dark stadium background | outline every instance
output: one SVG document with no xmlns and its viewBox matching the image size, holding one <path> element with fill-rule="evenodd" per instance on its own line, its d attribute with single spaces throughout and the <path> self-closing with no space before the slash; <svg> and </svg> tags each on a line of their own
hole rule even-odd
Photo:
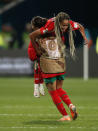
<svg viewBox="0 0 98 131">
<path fill-rule="evenodd" d="M 21 42 L 21 34 L 24 32 L 26 23 L 30 23 L 32 17 L 36 16 L 40 16 L 48 18 L 54 17 L 56 14 L 62 11 L 67 13 L 70 15 L 71 19 L 80 23 L 86 28 L 88 28 L 91 34 L 91 36 L 93 40 L 93 49 L 90 49 L 90 66 L 90 71 L 91 77 L 96 76 L 98 76 L 97 66 L 98 64 L 98 60 L 97 62 L 98 56 L 95 51 L 96 41 L 96 39 L 98 35 L 98 17 L 97 0 L 24 0 L 24 2 L 22 2 L 14 7 L 8 10 L 1 15 L 0 16 L 0 21 L 1 25 L 4 24 L 10 23 L 15 29 L 16 30 L 18 35 L 18 38 Z M 81 60 L 80 63 L 78 62 L 72 64 L 72 65 L 74 64 L 74 68 L 76 69 L 81 66 L 81 70 L 73 72 L 73 68 L 68 65 L 70 68 L 68 71 L 69 76 L 74 76 L 76 77 L 81 76 L 83 75 L 82 66 L 82 62 L 83 64 L 82 58 L 81 58 L 77 60 Z M 81 36 L 77 30 L 76 35 L 79 36 L 75 38 L 75 42 L 78 48 L 79 47 L 80 47 L 83 42 L 83 40 Z M 9 3 L 16 0 L 0 0 L 0 8 Z M 5 57 L 10 54 L 12 52 L 12 56 L 11 54 L 12 57 L 14 53 L 12 51 L 9 51 L 7 55 L 7 51 L 6 54 L 4 52 Z M 82 57 L 82 52 L 82 48 L 81 51 L 77 51 L 80 52 L 79 57 Z M 23 57 L 23 51 L 20 51 L 18 54 L 21 52 Z M 0 55 L 2 56 L 2 50 Z M 69 62 L 67 63 L 70 63 L 70 59 Z M 79 63 L 79 65 L 76 64 Z M 27 53 L 27 48 L 26 51 Z M 93 60 L 94 62 L 91 61 Z M 76 76 L 74 75 L 77 74 Z"/>
<path fill-rule="evenodd" d="M 3 25 L 5 23 L 11 23 L 18 32 L 19 33 L 23 32 L 24 30 L 25 24 L 28 22 L 30 22 L 33 16 L 37 16 L 37 15 L 49 18 L 53 17 L 59 12 L 64 11 L 68 13 L 71 17 L 72 20 L 77 21 L 84 25 L 87 28 L 89 28 L 91 33 L 94 38 L 96 34 L 97 33 L 92 33 L 95 27 L 96 32 L 98 29 L 98 19 L 97 6 L 97 2 L 96 0 L 92 1 L 88 0 L 24 0 L 24 2 L 23 2 L 11 9 L 7 11 L 1 16 Z M 9 0 L 1 0 L 1 5 L 3 5 L 7 3 L 3 1 L 11 1 Z M 12 1 L 14 0 L 10 0 Z"/>
<path fill-rule="evenodd" d="M 83 25 L 90 28 L 94 27 L 98 27 L 98 19 L 97 6 L 97 2 L 96 0 L 92 1 L 88 0 L 26 0 L 22 3 L 21 3 L 17 6 L 11 9 L 4 13 L 3 13 L 2 17 L 2 21 L 3 23 L 10 22 L 18 29 L 21 30 L 24 28 L 24 24 L 27 22 L 31 22 L 29 21 L 33 18 L 31 17 L 38 15 L 49 18 L 54 16 L 55 15 L 59 12 L 64 11 L 68 13 L 74 21 L 78 21 L 83 24 L 85 24 Z"/>
</svg>

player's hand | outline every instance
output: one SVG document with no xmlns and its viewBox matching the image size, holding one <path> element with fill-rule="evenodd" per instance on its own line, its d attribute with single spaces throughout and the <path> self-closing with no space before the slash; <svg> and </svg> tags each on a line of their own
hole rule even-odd
<svg viewBox="0 0 98 131">
<path fill-rule="evenodd" d="M 54 22 L 51 22 L 48 26 L 47 24 L 47 28 L 48 32 L 50 32 L 54 31 Z"/>
<path fill-rule="evenodd" d="M 88 45 L 89 43 L 89 41 L 86 37 L 85 40 L 84 45 Z"/>
</svg>

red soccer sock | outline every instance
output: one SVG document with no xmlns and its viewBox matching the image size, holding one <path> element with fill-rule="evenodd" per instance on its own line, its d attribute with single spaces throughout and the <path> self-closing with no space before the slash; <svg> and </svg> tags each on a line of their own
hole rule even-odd
<svg viewBox="0 0 98 131">
<path fill-rule="evenodd" d="M 58 88 L 60 89 L 57 89 L 58 94 L 61 98 L 68 106 L 68 108 L 71 103 L 72 105 L 72 103 L 67 94 L 62 88 Z"/>
<path fill-rule="evenodd" d="M 39 78 L 39 74 L 35 73 L 34 76 L 34 82 L 35 84 L 39 84 L 40 82 Z"/>
<path fill-rule="evenodd" d="M 49 93 L 51 96 L 53 101 L 60 113 L 64 116 L 68 115 L 66 111 L 60 98 L 57 92 L 58 91 L 49 91 Z"/>
<path fill-rule="evenodd" d="M 42 83 L 43 85 L 43 81 L 44 82 L 42 78 L 39 79 L 41 85 Z"/>
<path fill-rule="evenodd" d="M 44 80 L 43 81 L 42 72 L 41 74 L 40 72 L 39 77 L 40 84 L 43 84 Z"/>
</svg>

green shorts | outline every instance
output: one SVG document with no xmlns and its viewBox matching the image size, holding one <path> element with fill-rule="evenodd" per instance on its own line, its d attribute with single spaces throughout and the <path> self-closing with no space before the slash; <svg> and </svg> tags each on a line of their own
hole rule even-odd
<svg viewBox="0 0 98 131">
<path fill-rule="evenodd" d="M 64 80 L 65 75 L 64 77 L 64 75 L 59 75 L 55 77 L 45 78 L 44 77 L 44 81 L 47 85 L 47 83 L 52 83 L 57 80 Z"/>
</svg>

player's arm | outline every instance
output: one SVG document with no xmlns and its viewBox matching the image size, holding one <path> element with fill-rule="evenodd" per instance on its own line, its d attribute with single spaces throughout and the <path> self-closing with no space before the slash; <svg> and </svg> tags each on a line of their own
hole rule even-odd
<svg viewBox="0 0 98 131">
<path fill-rule="evenodd" d="M 47 22 L 45 26 L 40 28 L 40 29 L 37 30 L 31 33 L 30 34 L 30 38 L 32 43 L 34 43 L 37 37 L 44 34 L 49 33 L 53 31 L 54 31 L 54 22 L 52 21 L 48 21 L 50 22 Z"/>
<path fill-rule="evenodd" d="M 39 28 L 38 30 L 34 31 L 32 33 L 31 32 L 29 36 L 30 38 L 32 43 L 35 43 L 36 38 L 41 35 L 41 32 Z"/>
<path fill-rule="evenodd" d="M 28 56 L 31 61 L 33 61 L 37 59 L 38 58 L 35 50 L 31 42 L 31 40 L 28 47 Z"/>
<path fill-rule="evenodd" d="M 82 36 L 85 41 L 86 44 L 88 44 L 88 40 L 85 34 L 85 29 L 84 28 L 80 23 L 72 21 L 71 19 L 70 21 L 69 21 L 74 31 L 75 30 L 79 30 Z"/>
<path fill-rule="evenodd" d="M 30 38 L 33 46 L 38 56 L 41 56 L 42 52 L 41 51 L 36 43 L 36 39 L 40 34 L 41 36 L 41 32 L 39 28 L 38 30 L 34 31 L 31 33 L 30 34 Z"/>
<path fill-rule="evenodd" d="M 85 41 L 85 44 L 88 44 L 88 40 L 86 36 L 84 27 L 79 23 L 77 23 L 79 27 L 79 30 L 82 36 Z"/>
</svg>

